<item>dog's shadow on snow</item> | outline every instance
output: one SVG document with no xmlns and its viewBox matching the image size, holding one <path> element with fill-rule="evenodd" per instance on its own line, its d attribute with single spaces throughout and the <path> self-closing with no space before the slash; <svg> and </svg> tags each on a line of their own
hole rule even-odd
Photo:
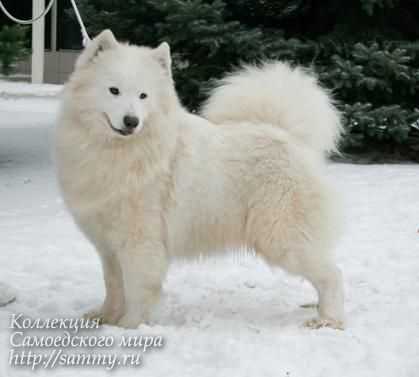
<svg viewBox="0 0 419 377">
<path fill-rule="evenodd" d="M 307 283 L 298 278 L 290 276 L 282 271 L 272 270 L 265 266 L 239 266 L 235 265 L 230 274 L 226 265 L 221 273 L 215 269 L 210 270 L 204 265 L 184 267 L 171 274 L 165 287 L 160 304 L 154 312 L 152 324 L 167 326 L 190 326 L 203 328 L 216 327 L 236 326 L 240 327 L 247 326 L 256 330 L 261 327 L 279 327 L 300 326 L 302 322 L 315 316 L 315 308 L 304 308 L 300 305 L 315 301 L 315 293 L 313 288 Z"/>
</svg>

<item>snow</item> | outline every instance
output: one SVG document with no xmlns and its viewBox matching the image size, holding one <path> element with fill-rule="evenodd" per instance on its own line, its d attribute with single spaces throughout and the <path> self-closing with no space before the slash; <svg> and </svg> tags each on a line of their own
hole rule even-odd
<svg viewBox="0 0 419 377">
<path fill-rule="evenodd" d="M 62 89 L 62 85 L 42 84 L 30 84 L 22 82 L 9 82 L 0 80 L 0 127 L 17 128 L 44 128 L 53 121 L 53 115 L 57 110 L 59 95 Z"/>
<path fill-rule="evenodd" d="M 24 82 L 14 82 L 10 81 L 0 80 L 0 97 L 12 96 L 23 97 L 53 97 L 58 95 L 61 91 L 63 87 L 62 85 L 48 84 L 31 84 Z"/>
<path fill-rule="evenodd" d="M 346 218 L 345 232 L 337 250 L 338 262 L 345 275 L 347 328 L 344 332 L 329 329 L 309 330 L 300 325 L 315 314 L 314 309 L 301 308 L 302 304 L 315 301 L 314 289 L 303 280 L 269 268 L 251 255 L 238 254 L 186 264 L 180 262 L 170 270 L 161 304 L 156 311 L 153 323 L 141 326 L 135 331 L 106 326 L 89 334 L 113 336 L 118 340 L 124 335 L 162 335 L 165 340 L 165 347 L 144 353 L 144 365 L 138 368 L 122 366 L 110 373 L 102 367 L 58 367 L 53 370 L 38 369 L 37 376 L 88 377 L 109 375 L 122 376 L 208 376 L 361 377 L 419 377 L 419 169 L 418 165 L 368 165 L 332 164 L 329 169 L 344 197 Z M 0 377 L 22 377 L 35 375 L 31 370 L 8 366 L 10 346 L 10 318 L 12 313 L 20 313 L 33 318 L 77 317 L 100 302 L 104 292 L 99 261 L 89 243 L 81 236 L 64 207 L 56 186 L 49 150 L 58 102 L 54 96 L 39 98 L 32 96 L 0 97 L 0 281 L 13 286 L 17 292 L 16 301 L 0 309 Z M 130 351 L 116 347 L 114 351 L 121 355 Z M 51 335 L 53 330 L 40 330 L 40 334 Z"/>
<path fill-rule="evenodd" d="M 15 293 L 13 289 L 9 286 L 1 282 L 0 283 L 0 307 L 8 304 L 12 302 L 15 298 Z"/>
</svg>

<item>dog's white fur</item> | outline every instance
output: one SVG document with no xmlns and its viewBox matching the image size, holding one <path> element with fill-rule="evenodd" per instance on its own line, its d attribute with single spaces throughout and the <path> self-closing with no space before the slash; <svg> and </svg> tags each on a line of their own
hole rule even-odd
<svg viewBox="0 0 419 377">
<path fill-rule="evenodd" d="M 103 31 L 83 52 L 65 89 L 56 140 L 57 173 L 65 201 L 81 230 L 95 246 L 102 261 L 106 290 L 104 305 L 89 315 L 101 317 L 104 322 L 125 327 L 135 327 L 146 320 L 159 295 L 170 261 L 175 257 L 191 257 L 242 246 L 252 248 L 268 263 L 304 277 L 313 284 L 319 295 L 319 317 L 310 322 L 310 326 L 343 327 L 343 295 L 341 274 L 334 262 L 332 250 L 339 231 L 339 216 L 334 193 L 324 175 L 324 152 L 334 149 L 340 130 L 339 117 L 328 96 L 308 73 L 279 62 L 246 68 L 226 77 L 204 106 L 203 117 L 188 113 L 180 104 L 173 85 L 169 46 L 164 43 L 155 49 L 119 44 L 110 31 Z M 124 136 L 116 132 L 124 128 L 122 120 L 126 114 L 138 116 L 140 123 L 133 134 Z M 109 93 L 109 86 L 120 89 L 118 97 Z M 148 94 L 147 98 L 139 99 L 140 92 Z"/>
</svg>

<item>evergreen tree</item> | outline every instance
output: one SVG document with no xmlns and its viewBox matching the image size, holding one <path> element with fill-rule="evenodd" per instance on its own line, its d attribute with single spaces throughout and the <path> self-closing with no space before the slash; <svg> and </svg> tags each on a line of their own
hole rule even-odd
<svg viewBox="0 0 419 377">
<path fill-rule="evenodd" d="M 174 73 L 182 100 L 192 110 L 196 109 L 204 98 L 209 82 L 242 62 L 256 62 L 266 58 L 287 60 L 294 64 L 302 64 L 311 68 L 317 73 L 322 84 L 332 90 L 340 108 L 346 131 L 342 146 L 344 153 L 410 158 L 419 161 L 419 113 L 417 100 L 419 88 L 419 29 L 416 24 L 419 17 L 419 3 L 414 0 L 405 0 L 402 5 L 399 0 L 322 0 L 128 0 L 124 2 L 113 0 L 79 0 L 89 30 L 93 35 L 105 28 L 111 28 L 118 38 L 140 44 L 156 45 L 164 39 L 171 44 L 174 55 Z"/>
<path fill-rule="evenodd" d="M 133 43 L 155 46 L 164 40 L 170 43 L 173 53 L 174 73 L 180 94 L 184 104 L 194 111 L 205 96 L 206 83 L 212 79 L 219 77 L 232 66 L 238 64 L 242 60 L 256 59 L 260 54 L 260 46 L 263 42 L 262 33 L 259 29 L 243 26 L 239 21 L 227 18 L 229 12 L 226 8 L 226 4 L 221 0 L 208 1 L 202 0 L 184 1 L 172 0 L 166 1 L 144 0 L 130 0 L 123 3 L 115 1 L 97 0 L 81 0 L 80 4 L 82 11 L 88 22 L 88 28 L 93 36 L 105 28 L 110 28 L 119 39 L 129 41 Z"/>
<path fill-rule="evenodd" d="M 1 70 L 3 74 L 7 76 L 11 74 L 13 70 L 14 64 L 24 58 L 29 53 L 25 46 L 25 41 L 26 33 L 27 29 L 18 25 L 12 26 L 3 26 L 0 32 L 0 56 Z"/>
</svg>

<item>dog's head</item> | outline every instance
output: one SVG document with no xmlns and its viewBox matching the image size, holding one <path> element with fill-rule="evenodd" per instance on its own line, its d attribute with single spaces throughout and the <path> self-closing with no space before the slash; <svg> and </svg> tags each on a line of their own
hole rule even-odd
<svg viewBox="0 0 419 377">
<path fill-rule="evenodd" d="M 83 122 L 86 127 L 97 127 L 96 131 L 103 132 L 108 136 L 126 138 L 139 133 L 156 114 L 163 114 L 168 111 L 171 103 L 176 96 L 171 73 L 171 59 L 169 45 L 164 42 L 154 49 L 118 43 L 110 30 L 105 30 L 89 43 L 76 62 L 75 70 L 67 86 L 69 99 L 85 122 Z"/>
</svg>

